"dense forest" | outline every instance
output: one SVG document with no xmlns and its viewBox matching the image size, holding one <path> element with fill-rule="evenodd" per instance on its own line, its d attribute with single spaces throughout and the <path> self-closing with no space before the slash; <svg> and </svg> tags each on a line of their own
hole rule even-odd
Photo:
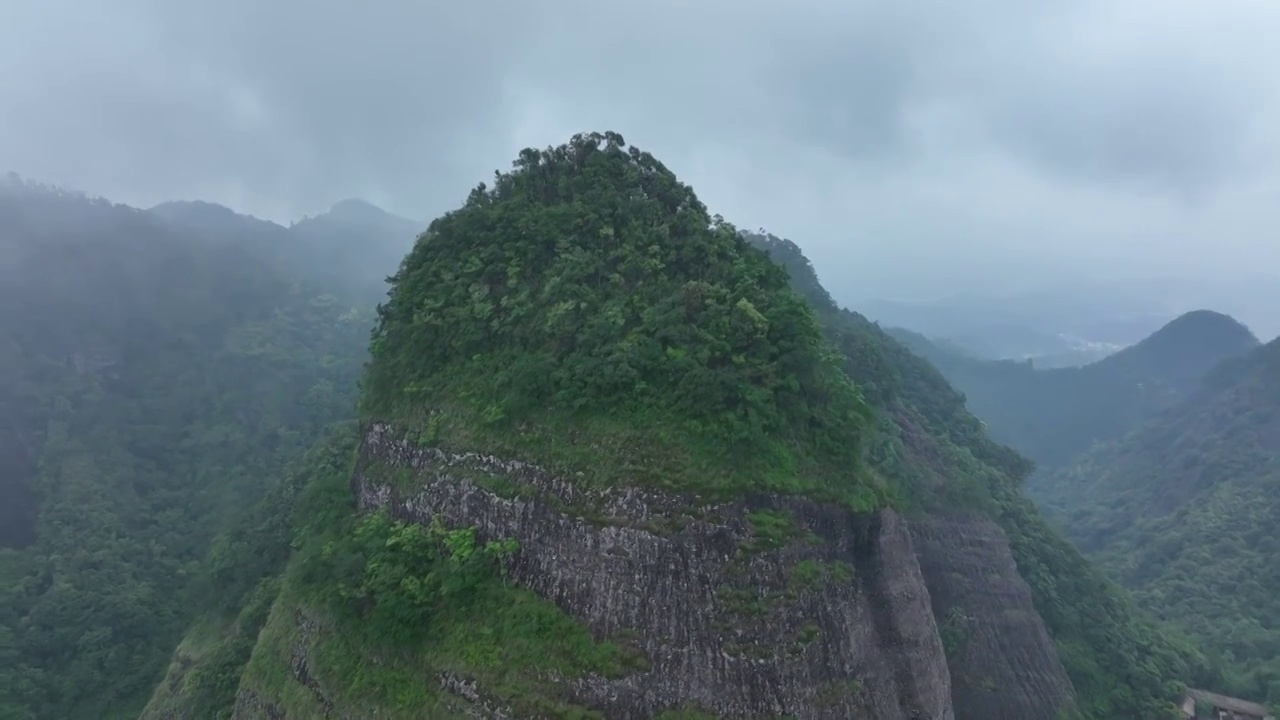
<svg viewBox="0 0 1280 720">
<path fill-rule="evenodd" d="M 385 275 L 410 247 L 411 224 L 352 201 L 288 229 L 197 202 L 140 211 L 34 186 L 10 186 L 1 198 L 0 397 L 5 506 L 0 575 L 0 718 L 224 718 L 269 696 L 320 712 L 317 697 L 355 713 L 459 712 L 421 678 L 446 670 L 482 680 L 516 707 L 555 717 L 595 717 L 547 692 L 546 677 L 614 676 L 644 664 L 622 640 L 594 637 L 555 604 L 506 581 L 501 567 L 518 546 L 477 539 L 474 529 L 411 525 L 384 514 L 356 514 L 350 484 L 358 434 L 356 421 L 392 420 L 426 446 L 534 460 L 591 490 L 631 484 L 718 500 L 762 493 L 807 497 L 862 512 L 890 506 L 909 518 L 970 513 L 992 519 L 1003 532 L 1074 688 L 1076 714 L 1085 719 L 1163 718 L 1185 683 L 1225 688 L 1232 667 L 1211 667 L 1191 644 L 1135 610 L 1127 596 L 1044 522 L 1021 491 L 1033 463 L 993 439 L 939 370 L 865 317 L 835 305 L 796 244 L 765 233 L 742 233 L 707 208 L 656 159 L 609 133 L 577 136 L 565 146 L 522 152 L 513 169 L 474 189 L 462 207 L 434 221 L 395 272 L 387 300 L 371 313 Z M 292 693 L 280 662 L 302 605 L 339 631 L 310 659 L 338 694 Z M 1147 371 L 1179 393 L 1210 359 L 1167 365 L 1177 325 L 1103 374 L 1130 378 Z M 1257 342 L 1210 316 L 1182 321 L 1224 332 L 1213 353 Z M 767 513 L 752 518 L 764 536 L 788 531 Z M 520 487 L 492 486 L 503 497 L 519 497 Z M 358 406 L 356 383 L 369 350 Z"/>
<path fill-rule="evenodd" d="M 523 152 L 513 170 L 476 189 L 462 208 L 437 220 L 401 266 L 375 332 L 361 410 L 367 419 L 394 418 L 429 445 L 535 460 L 598 488 L 629 481 L 723 497 L 753 491 L 807 494 L 864 509 L 888 504 L 910 514 L 964 510 L 987 514 L 1002 526 L 1076 689 L 1080 714 L 1086 718 L 1162 717 L 1185 681 L 1204 682 L 1209 672 L 1195 651 L 1137 614 L 1126 597 L 1045 524 L 1018 489 L 1032 464 L 990 438 L 940 373 L 871 322 L 834 304 L 796 245 L 765 234 L 743 234 L 714 216 L 654 158 L 607 134 L 580 136 L 566 146 Z M 413 708 L 451 709 L 419 679 L 444 667 L 484 679 L 510 702 L 550 702 L 518 667 L 564 675 L 615 672 L 633 662 L 621 646 L 596 643 L 559 610 L 502 583 L 494 563 L 513 548 L 478 544 L 463 529 L 423 528 L 354 513 L 347 480 L 352 436 L 338 433 L 290 473 L 279 496 L 265 500 L 227 557 L 262 556 L 225 597 L 241 612 L 217 627 L 201 623 L 186 638 L 146 717 L 181 709 L 191 717 L 221 717 L 233 701 L 253 705 L 270 696 L 299 711 L 323 701 L 399 718 Z M 309 659 L 331 693 L 304 697 L 287 689 L 280 653 L 293 642 L 291 607 L 307 607 L 341 631 Z M 262 521 L 274 513 L 293 516 L 295 557 L 282 575 L 270 571 L 288 553 L 286 536 Z M 531 705 L 554 716 L 595 717 L 555 703 Z M 494 486 L 503 497 L 519 488 Z"/>
<path fill-rule="evenodd" d="M 0 718 L 136 718 L 187 623 L 208 603 L 212 539 L 283 477 L 285 467 L 323 436 L 328 425 L 351 417 L 374 304 L 368 284 L 321 283 L 290 268 L 314 268 L 306 234 L 223 211 L 220 226 L 174 212 L 147 212 L 11 179 L 0 192 L 0 451 L 4 453 L 0 481 L 0 520 Z M 359 238 L 385 255 L 409 246 L 411 238 L 363 234 Z"/>
<path fill-rule="evenodd" d="M 1244 354 L 1258 345 L 1258 341 L 1248 329 L 1228 316 L 1208 311 L 1193 311 L 1180 316 L 1141 342 L 1084 367 L 1041 369 L 1029 361 L 998 361 L 974 359 L 908 330 L 893 329 L 895 336 L 917 353 L 931 361 L 966 398 L 970 410 L 985 422 L 992 437 L 1018 450 L 1044 468 L 1063 464 L 1095 443 L 1118 439 L 1139 423 L 1184 399 L 1219 361 Z"/>
<path fill-rule="evenodd" d="M 1139 604 L 1190 633 L 1223 668 L 1230 693 L 1280 703 L 1280 567 L 1275 560 L 1280 547 L 1274 531 L 1280 517 L 1280 341 L 1274 341 L 1246 355 L 1218 365 L 1188 399 L 1119 441 L 1096 448 L 1069 466 L 1036 479 L 1035 490 L 1047 512 L 1083 550 L 1132 591 Z"/>
</svg>

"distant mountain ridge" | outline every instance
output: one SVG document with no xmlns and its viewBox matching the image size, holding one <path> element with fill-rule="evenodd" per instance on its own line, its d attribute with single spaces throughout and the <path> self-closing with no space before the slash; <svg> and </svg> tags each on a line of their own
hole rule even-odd
<svg viewBox="0 0 1280 720">
<path fill-rule="evenodd" d="M 969 354 L 985 359 L 1021 359 L 1034 356 L 1038 367 L 1048 367 L 1046 360 L 1079 365 L 1101 359 L 1070 351 L 1074 340 L 1123 347 L 1133 345 L 1174 318 L 1198 308 L 1211 308 L 1242 321 L 1261 339 L 1268 340 L 1280 335 L 1280 321 L 1272 310 L 1280 301 L 1280 278 L 1274 268 L 1242 268 L 1233 277 L 1197 276 L 1106 277 L 1102 268 L 1095 277 L 1065 277 L 1056 282 L 1040 280 L 1021 290 L 996 286 L 985 292 L 944 284 L 936 297 L 886 299 L 873 297 L 846 298 L 883 326 L 908 328 L 933 339 L 948 339 L 964 347 Z M 1058 360 L 1066 350 L 1070 355 Z"/>
<path fill-rule="evenodd" d="M 1182 626 L 1208 649 L 1216 651 L 1236 693 L 1280 703 L 1280 540 L 1273 530 L 1280 525 L 1280 339 L 1218 364 L 1190 396 L 1122 439 L 1093 449 L 1068 467 L 1033 479 L 1030 489 L 1068 536 L 1134 593 L 1138 602 L 1159 616 Z"/>
<path fill-rule="evenodd" d="M 1094 363 L 1078 368 L 1037 369 L 1032 362 L 976 360 L 909 331 L 893 330 L 895 336 L 935 364 L 956 388 L 965 394 L 970 410 L 985 422 L 993 437 L 1021 452 L 1040 465 L 1051 466 L 1066 462 L 1095 443 L 1117 439 L 1135 426 L 1185 398 L 1214 366 L 1226 359 L 1243 355 L 1260 345 L 1258 339 L 1245 326 L 1227 315 L 1200 309 L 1179 316 L 1142 341 Z"/>
<path fill-rule="evenodd" d="M 353 285 L 366 297 L 379 297 L 385 293 L 385 277 L 395 268 L 423 228 L 419 223 L 387 212 L 363 200 L 349 199 L 336 203 L 326 213 L 305 217 L 287 227 L 251 216 L 241 215 L 226 207 L 201 201 L 180 201 L 163 203 L 148 209 L 148 213 L 176 227 L 206 234 L 246 236 L 276 263 L 313 280 L 335 285 Z"/>
<path fill-rule="evenodd" d="M 1041 468 L 1027 480 L 1026 491 L 1072 542 L 1133 593 L 1142 608 L 1186 631 L 1212 656 L 1219 687 L 1239 696 L 1280 702 L 1280 543 L 1271 531 L 1280 519 L 1280 358 L 1280 340 L 1262 345 L 1245 325 L 1222 313 L 1199 309 L 1181 315 L 1140 342 L 1082 368 L 1040 369 L 1030 362 L 979 360 L 911 331 L 896 329 L 891 334 L 932 361 L 966 397 L 967 407 L 985 422 L 992 436 L 1037 461 Z"/>
<path fill-rule="evenodd" d="M 951 344 L 976 358 L 990 360 L 1035 358 L 1038 366 L 1076 366 L 1095 361 L 1120 348 L 1135 343 L 1162 325 L 1170 317 L 1143 309 L 1143 304 L 1128 300 L 1109 303 L 1091 298 L 1086 291 L 1058 289 L 1003 297 L 960 296 L 930 301 L 905 301 L 871 300 L 863 306 L 868 316 L 885 326 L 907 328 L 937 341 Z"/>
<path fill-rule="evenodd" d="M 1124 372 L 1136 377 L 1153 375 L 1167 381 L 1181 383 L 1196 383 L 1225 358 L 1241 356 L 1259 346 L 1259 341 L 1246 326 L 1228 315 L 1208 310 L 1197 310 L 1183 314 L 1137 344 L 1096 363 L 1093 367 L 1112 372 Z"/>
</svg>

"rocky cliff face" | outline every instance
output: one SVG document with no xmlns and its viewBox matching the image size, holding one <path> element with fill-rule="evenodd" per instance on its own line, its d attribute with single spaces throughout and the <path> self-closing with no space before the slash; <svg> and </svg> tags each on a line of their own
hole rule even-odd
<svg viewBox="0 0 1280 720">
<path fill-rule="evenodd" d="M 453 455 L 405 441 L 387 424 L 369 426 L 352 482 L 362 512 L 384 508 L 399 519 L 428 524 L 437 518 L 447 526 L 474 526 L 481 539 L 515 538 L 521 547 L 507 568 L 512 581 L 549 599 L 600 637 L 631 637 L 649 667 L 620 678 L 588 677 L 563 683 L 571 701 L 621 720 L 652 718 L 665 711 L 695 707 L 713 716 L 951 720 L 951 681 L 929 597 L 905 522 L 889 510 L 865 517 L 804 500 L 764 496 L 713 506 L 693 506 L 688 498 L 633 489 L 583 492 L 561 478 L 520 462 L 472 454 Z M 272 717 L 267 699 L 241 698 L 238 717 Z M 468 688 L 473 704 L 493 707 L 480 688 Z M 295 662 L 294 677 L 313 681 L 305 666 Z M 319 695 L 325 689 L 306 682 Z"/>
<path fill-rule="evenodd" d="M 954 707 L 958 720 L 1053 720 L 1074 706 L 1072 684 L 1056 652 L 1054 643 L 1033 605 L 1030 589 L 1019 574 L 1005 534 L 993 521 L 978 515 L 932 516 L 911 522 L 911 536 L 950 660 Z"/>
</svg>

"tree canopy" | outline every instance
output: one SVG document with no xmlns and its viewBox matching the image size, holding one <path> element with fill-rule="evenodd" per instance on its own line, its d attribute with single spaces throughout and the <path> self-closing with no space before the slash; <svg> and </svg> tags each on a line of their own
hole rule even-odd
<svg viewBox="0 0 1280 720">
<path fill-rule="evenodd" d="M 464 206 L 433 221 L 394 277 L 373 338 L 364 406 L 366 414 L 405 418 L 423 411 L 466 416 L 447 429 L 442 440 L 459 444 L 490 427 L 574 428 L 598 441 L 605 421 L 636 441 L 615 444 L 617 455 L 685 456 L 684 470 L 667 464 L 663 482 L 690 490 L 767 488 L 836 493 L 865 508 L 877 502 L 858 471 L 869 408 L 841 370 L 805 302 L 789 289 L 786 273 L 741 239 L 732 225 L 709 215 L 692 191 L 648 153 L 626 145 L 617 133 L 579 135 L 560 147 L 522 151 L 512 170 L 473 190 Z M 550 442 L 521 449 L 553 464 L 562 457 Z M 733 478 L 717 484 L 715 466 L 726 467 L 733 457 Z"/>
</svg>

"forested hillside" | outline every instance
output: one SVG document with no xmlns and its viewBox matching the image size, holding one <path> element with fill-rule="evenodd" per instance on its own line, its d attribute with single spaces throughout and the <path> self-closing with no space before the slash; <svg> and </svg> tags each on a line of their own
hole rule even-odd
<svg viewBox="0 0 1280 720">
<path fill-rule="evenodd" d="M 1161 704 L 1173 696 L 1178 681 L 1219 684 L 1195 649 L 1138 614 L 1126 596 L 1043 521 L 1035 507 L 1023 496 L 1020 487 L 1032 468 L 1028 461 L 1009 448 L 990 441 L 981 424 L 965 407 L 965 400 L 933 366 L 862 315 L 837 306 L 820 284 L 810 263 L 794 243 L 764 233 L 749 238 L 790 270 L 794 287 L 812 303 L 828 335 L 845 356 L 847 372 L 880 411 L 880 433 L 871 453 L 904 489 L 909 502 L 921 511 L 951 513 L 976 510 L 996 520 L 1008 537 L 1021 572 L 1052 635 L 1086 718 L 1159 717 Z"/>
<path fill-rule="evenodd" d="M 1011 545 L 1023 578 L 996 578 L 1002 587 L 1029 584 L 1035 608 L 990 605 L 937 618 L 960 677 L 969 628 L 988 631 L 1040 614 L 1070 679 L 1067 704 L 1041 697 L 1037 714 L 1075 713 L 1087 718 L 1164 718 L 1184 681 L 1207 680 L 1198 654 L 1137 615 L 1126 597 L 1044 524 L 1018 487 L 1031 465 L 1012 450 L 992 442 L 939 373 L 865 318 L 834 306 L 795 244 L 765 235 L 745 238 L 786 268 L 808 307 L 785 289 L 788 281 L 651 157 L 608 135 L 578 137 L 565 147 L 524 151 L 514 170 L 475 190 L 464 207 L 437 220 L 395 277 L 392 298 L 382 311 L 363 401 L 367 433 L 352 477 L 351 436 L 334 438 L 282 487 L 306 489 L 292 503 L 297 553 L 283 575 L 260 566 L 241 580 L 240 614 L 231 625 L 189 634 L 148 711 L 148 717 L 222 717 L 235 705 L 241 717 L 302 717 L 328 711 L 395 717 L 472 712 L 489 718 L 498 706 L 553 717 L 600 717 L 577 702 L 628 677 L 649 665 L 607 608 L 629 606 L 635 588 L 624 584 L 588 607 L 617 635 L 586 634 L 568 594 L 551 603 L 498 573 L 504 567 L 527 580 L 534 546 L 508 545 L 491 518 L 473 527 L 398 522 L 442 507 L 421 504 L 454 492 L 469 493 L 452 514 L 525 506 L 515 530 L 547 513 L 572 519 L 544 526 L 663 541 L 705 521 L 688 495 L 637 524 L 622 515 L 652 493 L 697 493 L 701 501 L 800 495 L 864 512 L 890 504 L 913 518 L 988 518 L 998 523 L 992 542 Z M 790 514 L 764 508 L 749 515 L 751 557 L 791 545 Z M 586 572 L 609 556 L 633 552 L 626 543 L 602 555 L 555 545 L 556 573 Z M 795 587 L 776 598 L 759 587 L 728 604 L 748 617 L 795 599 Z M 280 558 L 286 543 L 280 533 L 260 531 L 227 553 Z M 968 697 L 999 703 L 1002 689 L 981 674 L 956 680 Z M 540 466 L 569 479 L 544 509 Z M 362 504 L 394 502 L 394 515 L 354 513 L 353 486 Z M 407 444 L 385 445 L 386 424 L 403 427 Z M 1026 663 L 1016 656 L 981 658 L 987 668 Z M 836 703 L 860 692 L 850 684 L 826 691 Z M 389 464 L 405 452 L 422 456 L 399 470 Z M 693 708 L 660 717 L 712 717 Z M 626 490 L 626 505 L 611 504 L 614 490 Z M 748 633 L 737 620 L 717 632 Z M 662 597 L 685 591 L 684 575 Z M 426 458 L 445 458 L 449 468 L 433 469 Z M 759 662 L 778 661 L 763 647 Z"/>
<path fill-rule="evenodd" d="M 357 203 L 285 228 L 202 203 L 168 204 L 145 212 L 44 188 L 9 185 L 0 203 L 1 451 L 7 454 L 0 594 L 0 719 L 134 718 L 170 718 L 303 717 L 331 708 L 390 717 L 473 708 L 477 681 L 489 700 L 551 717 L 593 717 L 547 678 L 621 678 L 649 666 L 624 628 L 606 638 L 502 573 L 518 546 L 465 529 L 410 524 L 353 512 L 354 382 L 365 354 L 377 273 L 408 224 Z M 554 512 L 665 538 L 682 531 L 692 507 L 630 527 L 599 504 L 608 492 L 696 493 L 698 502 L 774 498 L 746 515 L 753 564 L 803 546 L 783 496 L 868 515 L 890 506 L 923 529 L 935 520 L 979 531 L 1018 563 L 966 596 L 971 581 L 942 565 L 934 610 L 960 718 L 976 718 L 1025 694 L 1039 715 L 1161 718 L 1184 683 L 1219 685 L 1196 651 L 1136 614 L 1125 595 L 1044 524 L 1019 489 L 1031 463 L 991 438 L 939 372 L 864 317 L 834 305 L 796 244 L 768 235 L 743 235 L 704 208 L 657 160 L 608 133 L 521 155 L 513 171 L 474 191 L 463 208 L 436 221 L 393 278 L 393 294 L 380 313 L 362 404 L 365 423 L 394 421 L 420 446 L 532 461 L 576 480 Z M 844 576 L 839 566 L 804 560 L 775 594 L 747 585 L 710 603 L 750 618 Z M 496 499 L 530 499 L 528 477 L 468 475 Z M 362 456 L 357 477 L 381 477 L 395 489 L 414 480 Z M 823 688 L 833 702 L 864 703 L 856 686 Z M 965 648 L 999 632 L 1008 657 Z M 916 704 L 947 683 L 942 677 L 897 701 Z M 1032 604 L 1018 606 L 999 594 L 1026 584 Z M 1009 628 L 1042 628 L 1049 636 L 1008 636 Z M 999 688 L 995 675 L 1031 684 Z"/>
<path fill-rule="evenodd" d="M 168 217 L 11 179 L 0 191 L 0 509 L 0 698 L 0 718 L 135 718 L 183 629 L 208 598 L 207 556 L 212 538 L 281 479 L 285 466 L 323 435 L 327 425 L 353 416 L 355 382 L 364 358 L 373 305 L 367 288 L 340 284 L 323 285 L 287 271 L 290 252 L 301 263 L 309 257 L 304 236 L 295 234 L 289 247 L 263 245 L 289 230 L 222 211 L 220 225 Z M 388 237 L 369 237 L 370 244 L 391 244 Z M 393 242 L 402 249 L 412 242 L 407 236 Z"/>
<path fill-rule="evenodd" d="M 1275 530 L 1280 521 L 1280 341 L 1274 341 L 1240 358 L 1229 360 L 1215 368 L 1191 397 L 1120 441 L 1097 448 L 1066 468 L 1036 479 L 1035 493 L 1073 541 L 1131 590 L 1141 606 L 1187 630 L 1204 648 L 1211 650 L 1228 674 L 1228 690 L 1240 695 L 1280 703 L 1280 543 Z"/>
<path fill-rule="evenodd" d="M 985 422 L 992 437 L 1011 446 L 1045 468 L 1060 465 L 1097 442 L 1117 439 L 1141 422 L 1184 399 L 1204 375 L 1221 360 L 1241 355 L 1259 345 L 1250 330 L 1228 316 L 1208 311 L 1196 311 L 1182 315 L 1137 344 L 1090 365 L 1077 368 L 1038 369 L 1029 362 L 977 360 L 955 352 L 908 331 L 894 330 L 895 335 L 914 351 L 929 359 L 966 398 L 969 411 Z"/>
</svg>

